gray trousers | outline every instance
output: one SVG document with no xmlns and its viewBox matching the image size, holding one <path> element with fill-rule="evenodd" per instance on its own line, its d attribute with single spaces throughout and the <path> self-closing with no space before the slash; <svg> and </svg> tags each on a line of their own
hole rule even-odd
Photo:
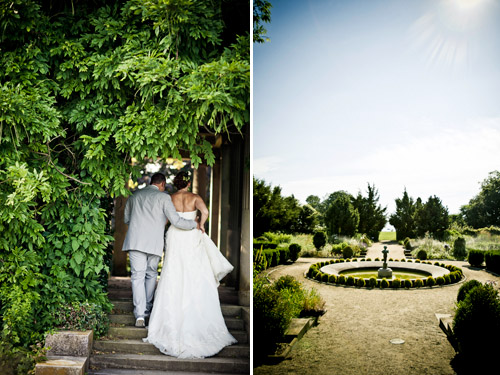
<svg viewBox="0 0 500 375">
<path fill-rule="evenodd" d="M 133 297 L 134 311 L 135 318 L 144 318 L 150 315 L 152 308 L 158 272 L 157 271 L 158 264 L 161 258 L 160 256 L 145 253 L 140 251 L 128 250 L 131 269 L 131 280 Z"/>
</svg>

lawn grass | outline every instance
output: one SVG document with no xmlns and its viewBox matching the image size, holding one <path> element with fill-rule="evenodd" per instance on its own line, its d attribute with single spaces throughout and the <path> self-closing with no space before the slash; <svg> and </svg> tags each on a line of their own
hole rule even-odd
<svg viewBox="0 0 500 375">
<path fill-rule="evenodd" d="M 379 241 L 396 241 L 396 233 L 395 231 L 389 232 L 382 231 L 379 235 Z"/>
</svg>

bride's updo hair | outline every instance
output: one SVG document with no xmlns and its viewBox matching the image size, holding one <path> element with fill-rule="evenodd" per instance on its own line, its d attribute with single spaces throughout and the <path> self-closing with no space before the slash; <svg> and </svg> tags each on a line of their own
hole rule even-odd
<svg viewBox="0 0 500 375">
<path fill-rule="evenodd" d="M 173 183 L 174 185 L 177 189 L 178 190 L 185 188 L 189 184 L 190 180 L 189 176 L 186 172 L 182 171 L 178 173 L 174 179 Z"/>
</svg>

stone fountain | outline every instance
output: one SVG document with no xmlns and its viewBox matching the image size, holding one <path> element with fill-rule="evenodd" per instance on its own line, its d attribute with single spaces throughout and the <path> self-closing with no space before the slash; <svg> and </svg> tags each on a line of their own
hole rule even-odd
<svg viewBox="0 0 500 375">
<path fill-rule="evenodd" d="M 378 278 L 382 279 L 380 278 L 392 279 L 392 269 L 387 267 L 387 255 L 389 251 L 387 250 L 387 246 L 384 246 L 384 250 L 382 251 L 383 255 L 383 267 L 378 269 Z"/>
</svg>

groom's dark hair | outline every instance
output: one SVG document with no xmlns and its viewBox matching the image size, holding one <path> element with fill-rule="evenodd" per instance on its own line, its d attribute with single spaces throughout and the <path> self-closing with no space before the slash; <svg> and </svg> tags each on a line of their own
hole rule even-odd
<svg viewBox="0 0 500 375">
<path fill-rule="evenodd" d="M 150 184 L 161 184 L 162 182 L 166 182 L 166 176 L 161 173 L 156 173 L 152 175 Z"/>
</svg>

